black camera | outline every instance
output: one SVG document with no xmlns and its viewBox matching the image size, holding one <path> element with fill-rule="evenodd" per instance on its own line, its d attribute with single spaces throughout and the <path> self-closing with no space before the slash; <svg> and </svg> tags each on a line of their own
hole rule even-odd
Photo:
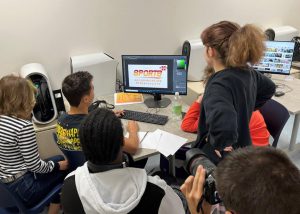
<svg viewBox="0 0 300 214">
<path fill-rule="evenodd" d="M 204 152 L 197 148 L 192 148 L 186 152 L 186 165 L 185 165 L 187 172 L 193 175 L 195 175 L 197 169 L 199 165 L 202 165 L 206 172 L 206 178 L 204 186 L 203 196 L 206 201 L 210 204 L 213 205 L 221 202 L 221 200 L 218 193 L 216 189 L 214 174 L 214 170 L 216 167 L 208 158 L 206 154 Z"/>
</svg>

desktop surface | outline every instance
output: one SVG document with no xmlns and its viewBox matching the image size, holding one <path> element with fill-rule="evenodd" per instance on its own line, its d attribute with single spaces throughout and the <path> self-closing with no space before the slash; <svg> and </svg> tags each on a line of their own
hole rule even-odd
<svg viewBox="0 0 300 214">
<path fill-rule="evenodd" d="M 174 120 L 172 117 L 172 107 L 171 105 L 165 108 L 151 109 L 147 108 L 147 106 L 143 103 L 139 103 L 141 104 L 135 104 L 119 106 L 116 106 L 115 110 L 121 110 L 125 109 L 129 110 L 138 111 L 144 112 L 155 113 L 168 116 L 169 118 L 168 122 L 164 125 L 160 125 L 152 124 L 148 123 L 138 122 L 139 126 L 139 131 L 141 131 L 148 132 L 146 131 L 152 132 L 158 129 L 172 133 L 181 137 L 189 139 L 188 140 L 188 142 L 195 141 L 197 136 L 197 135 L 193 133 L 189 133 L 182 131 L 180 127 L 181 123 L 181 120 Z M 142 149 L 140 148 L 137 153 L 133 156 L 134 160 L 139 160 L 148 156 L 150 156 L 154 154 L 159 154 L 156 150 L 148 149 Z M 110 103 L 113 103 L 113 95 L 109 95 L 107 96 L 103 96 L 97 98 L 99 99 L 103 99 Z M 189 106 L 184 103 L 183 103 L 182 107 L 182 111 L 187 111 L 189 107 Z M 126 123 L 127 125 L 127 120 L 122 119 L 122 123 L 125 132 Z M 146 97 L 151 95 L 144 95 Z M 171 96 L 165 95 L 169 98 Z"/>
<path fill-rule="evenodd" d="M 284 92 L 284 96 L 275 97 L 271 98 L 277 101 L 286 107 L 290 113 L 295 114 L 300 113 L 300 95 L 299 97 L 300 91 L 300 80 L 296 78 L 286 78 L 286 76 L 279 75 L 275 75 L 273 74 L 271 79 L 273 80 L 275 84 L 279 86 L 278 90 Z"/>
<path fill-rule="evenodd" d="M 168 116 L 168 121 L 165 125 L 161 125 L 153 124 L 149 123 L 139 122 L 140 131 L 150 131 L 150 132 L 154 131 L 159 128 L 159 129 L 173 133 L 180 136 L 188 139 L 188 141 L 192 141 L 196 140 L 196 134 L 190 133 L 185 132 L 181 130 L 180 126 L 181 124 L 181 120 L 174 120 L 172 116 L 172 107 L 171 105 L 166 108 L 160 109 L 149 109 L 145 104 L 141 103 L 139 104 L 127 105 L 121 106 L 117 106 L 116 109 L 119 110 L 125 109 L 130 110 L 150 113 Z M 183 111 L 187 111 L 189 107 L 189 106 L 183 103 L 182 108 Z M 122 119 L 122 122 L 124 125 L 127 124 L 127 120 Z M 113 96 L 109 96 L 108 95 L 107 100 L 112 99 Z"/>
</svg>

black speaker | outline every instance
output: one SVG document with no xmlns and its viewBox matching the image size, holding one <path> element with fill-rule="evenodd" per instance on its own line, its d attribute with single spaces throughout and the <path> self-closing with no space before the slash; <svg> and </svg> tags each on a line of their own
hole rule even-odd
<svg viewBox="0 0 300 214">
<path fill-rule="evenodd" d="M 190 57 L 190 54 L 191 46 L 189 41 L 185 41 L 182 48 L 182 55 L 187 56 L 187 71 L 188 69 Z"/>
<path fill-rule="evenodd" d="M 270 41 L 274 41 L 275 37 L 275 31 L 271 28 L 267 28 L 269 29 L 265 30 L 265 35 L 267 40 Z"/>
<path fill-rule="evenodd" d="M 64 104 L 63 97 L 61 89 L 57 89 L 59 90 L 53 90 L 53 93 L 57 109 L 58 115 L 60 115 L 65 112 L 66 112 Z"/>
</svg>

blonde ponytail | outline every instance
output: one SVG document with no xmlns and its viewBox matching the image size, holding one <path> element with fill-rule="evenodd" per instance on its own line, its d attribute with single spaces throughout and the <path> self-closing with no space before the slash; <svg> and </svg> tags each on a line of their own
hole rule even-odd
<svg viewBox="0 0 300 214">
<path fill-rule="evenodd" d="M 265 36 L 262 30 L 254 25 L 248 24 L 235 31 L 231 36 L 228 41 L 228 48 L 229 48 L 227 57 L 225 62 L 227 67 L 246 67 L 248 63 L 253 64 L 258 63 L 262 56 L 265 49 L 264 40 L 265 40 Z"/>
</svg>

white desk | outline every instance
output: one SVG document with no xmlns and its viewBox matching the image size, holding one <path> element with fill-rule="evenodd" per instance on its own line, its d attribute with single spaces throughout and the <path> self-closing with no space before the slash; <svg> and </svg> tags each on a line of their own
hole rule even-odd
<svg viewBox="0 0 300 214">
<path fill-rule="evenodd" d="M 285 88 L 283 85 L 282 91 L 287 92 L 284 96 L 278 97 L 273 96 L 273 99 L 285 106 L 290 113 L 291 114 L 295 116 L 290 142 L 289 149 L 291 151 L 294 149 L 296 142 L 300 119 L 300 80 L 295 78 L 288 80 L 285 76 L 281 75 L 272 75 L 272 79 L 275 83 L 276 84 L 283 84 L 287 86 Z"/>
<path fill-rule="evenodd" d="M 160 129 L 177 135 L 188 139 L 188 142 L 195 141 L 197 136 L 196 134 L 190 133 L 185 132 L 181 130 L 180 126 L 181 124 L 181 119 L 180 121 L 172 119 L 172 103 L 166 108 L 156 109 L 158 110 L 157 114 L 160 114 L 165 115 L 169 117 L 169 121 L 164 125 L 157 125 L 148 123 L 138 122 L 140 130 L 141 131 L 149 131 L 151 132 L 157 130 L 155 129 Z M 116 106 L 115 110 L 121 110 L 123 109 L 139 111 L 144 112 L 155 113 L 155 109 L 148 109 L 145 104 L 142 103 L 140 104 L 124 105 L 120 106 Z M 133 159 L 135 160 L 139 160 L 157 154 L 159 154 L 159 152 L 155 150 L 149 149 L 140 148 L 134 156 L 133 154 Z M 171 171 L 170 172 L 175 176 L 175 172 L 174 157 L 170 157 L 169 160 L 170 165 L 169 167 Z M 105 100 L 108 102 L 113 104 L 113 96 L 109 95 L 111 96 L 104 96 L 100 98 Z M 183 111 L 187 111 L 189 107 L 189 106 L 183 103 Z M 127 122 L 127 120 L 122 120 L 123 126 L 125 131 L 125 126 Z M 170 98 L 171 99 L 174 97 L 172 96 L 165 96 Z M 148 95 L 144 96 L 144 98 Z"/>
<path fill-rule="evenodd" d="M 300 116 L 300 80 L 295 78 L 290 78 L 293 80 L 287 80 L 287 76 L 283 75 L 272 75 L 272 79 L 275 83 L 276 84 L 283 84 L 287 86 L 286 88 L 283 88 L 283 91 L 289 91 L 289 87 L 292 91 L 286 93 L 284 96 L 278 97 L 273 96 L 272 99 L 273 99 L 285 106 L 290 113 L 290 114 L 295 115 L 291 138 L 289 148 L 289 150 L 293 150 L 296 143 L 298 128 L 299 130 Z M 203 82 L 201 81 L 199 82 L 188 82 L 188 91 L 190 91 L 189 97 L 190 96 L 192 96 L 194 100 L 197 98 L 197 95 L 204 92 Z M 300 71 L 292 67 L 291 74 L 296 75 Z"/>
<path fill-rule="evenodd" d="M 34 127 L 37 134 L 37 142 L 40 156 L 44 159 L 54 155 L 63 154 L 55 143 L 54 144 L 52 133 L 56 131 L 56 121 L 51 123 L 46 125 L 40 125 L 34 124 Z M 189 133 L 183 132 L 180 128 L 181 121 L 176 121 L 172 119 L 172 105 L 170 104 L 167 108 L 157 109 L 159 114 L 165 115 L 169 116 L 169 120 L 164 126 L 146 123 L 138 122 L 140 131 L 149 131 L 151 132 L 157 129 L 161 129 L 188 139 L 188 142 L 196 140 L 196 134 Z M 131 110 L 146 112 L 149 110 L 149 113 L 155 113 L 155 109 L 149 109 L 143 104 L 124 105 L 120 106 L 116 106 L 115 110 L 120 110 L 124 109 Z M 133 159 L 136 161 L 158 154 L 160 153 L 156 150 L 150 149 L 140 148 L 134 156 L 133 154 Z M 175 170 L 174 157 L 169 157 L 169 165 L 170 173 L 175 174 Z M 108 96 L 103 96 L 98 99 L 104 100 L 103 99 L 110 103 L 113 103 L 113 94 Z M 187 111 L 189 107 L 185 104 L 183 104 L 183 111 Z M 123 126 L 125 131 L 127 120 L 122 120 Z M 173 96 L 167 96 L 171 98 Z"/>
</svg>

